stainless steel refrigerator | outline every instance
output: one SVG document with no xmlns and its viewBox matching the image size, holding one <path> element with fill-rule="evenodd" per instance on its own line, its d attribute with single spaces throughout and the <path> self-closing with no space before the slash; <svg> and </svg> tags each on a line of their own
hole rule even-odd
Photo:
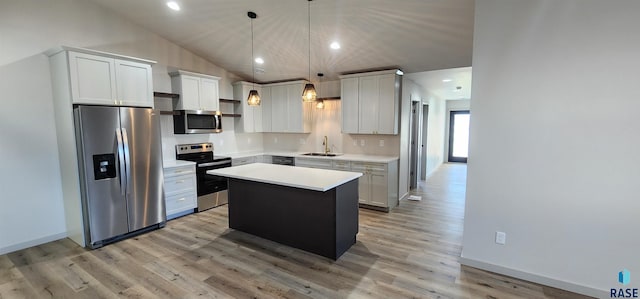
<svg viewBox="0 0 640 299">
<path fill-rule="evenodd" d="M 164 226 L 166 222 L 166 216 L 163 186 L 162 161 L 159 120 L 151 108 L 143 108 L 94 106 L 79 105 L 74 107 L 74 118 L 79 161 L 84 229 L 86 243 L 89 248 L 97 248 L 109 243 L 146 230 Z"/>
</svg>

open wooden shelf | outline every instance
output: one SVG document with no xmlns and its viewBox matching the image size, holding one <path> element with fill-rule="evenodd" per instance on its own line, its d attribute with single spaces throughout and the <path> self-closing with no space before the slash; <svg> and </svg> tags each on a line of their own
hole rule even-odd
<svg viewBox="0 0 640 299">
<path fill-rule="evenodd" d="M 219 100 L 220 102 L 229 103 L 241 103 L 241 101 L 232 99 L 224 99 L 220 98 Z"/>
<path fill-rule="evenodd" d="M 342 98 L 340 97 L 326 97 L 324 98 L 317 98 L 318 102 L 320 100 L 339 100 Z"/>
<path fill-rule="evenodd" d="M 170 93 L 158 92 L 154 92 L 153 95 L 154 97 L 167 98 L 179 98 L 180 95 L 178 94 Z"/>
<path fill-rule="evenodd" d="M 234 114 L 228 113 L 224 113 L 220 116 L 225 117 L 241 117 L 241 114 Z"/>
</svg>

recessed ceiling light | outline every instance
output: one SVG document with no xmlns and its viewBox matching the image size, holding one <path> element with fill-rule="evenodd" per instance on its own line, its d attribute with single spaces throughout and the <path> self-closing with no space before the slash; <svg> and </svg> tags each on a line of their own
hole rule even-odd
<svg viewBox="0 0 640 299">
<path fill-rule="evenodd" d="M 405 73 L 401 70 L 400 69 L 396 70 L 396 74 L 401 76 Z"/>
<path fill-rule="evenodd" d="M 451 82 L 452 80 L 453 79 L 446 78 L 442 80 L 442 82 L 447 83 L 447 82 Z"/>
<path fill-rule="evenodd" d="M 258 57 L 256 59 L 255 57 L 255 62 L 258 64 L 263 64 L 264 62 L 264 60 L 262 58 Z"/>
<path fill-rule="evenodd" d="M 340 44 L 339 43 L 334 41 L 334 43 L 333 41 L 330 45 L 330 48 L 336 50 L 341 48 Z"/>
<path fill-rule="evenodd" d="M 181 10 L 180 9 L 180 7 L 178 3 L 174 1 L 169 1 L 168 3 L 167 1 L 167 6 L 171 9 L 177 11 Z"/>
</svg>

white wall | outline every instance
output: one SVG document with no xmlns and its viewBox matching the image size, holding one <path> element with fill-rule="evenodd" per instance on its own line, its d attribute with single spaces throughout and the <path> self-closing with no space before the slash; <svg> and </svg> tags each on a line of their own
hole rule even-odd
<svg viewBox="0 0 640 299">
<path fill-rule="evenodd" d="M 66 236 L 59 167 L 53 109 L 51 84 L 48 66 L 48 58 L 43 55 L 38 55 L 0 67 L 0 91 L 3 95 L 3 107 L 0 111 L 0 163 L 2 167 L 0 174 L 0 254 L 19 249 L 16 244 L 24 243 L 29 246 L 57 239 Z M 35 69 L 41 70 L 37 72 L 31 72 Z"/>
<path fill-rule="evenodd" d="M 428 176 L 434 172 L 444 161 L 444 147 L 446 142 L 445 138 L 446 116 L 446 106 L 445 101 L 432 94 L 427 92 L 426 96 L 423 100 L 423 103 L 429 104 L 428 120 L 426 170 L 426 176 Z"/>
<path fill-rule="evenodd" d="M 563 0 L 485 0 L 476 2 L 474 43 L 471 136 L 462 261 L 468 264 L 598 296 L 608 296 L 607 289 L 620 287 L 639 288 L 640 280 L 634 279 L 626 286 L 617 283 L 617 273 L 626 267 L 631 273 L 640 273 L 638 229 L 640 225 L 640 183 L 640 140 L 638 133 L 640 126 L 639 52 L 640 46 L 640 1 Z M 494 231 L 507 232 L 506 246 L 494 244 Z"/>
<path fill-rule="evenodd" d="M 234 75 L 149 31 L 128 21 L 89 1 L 73 0 L 39 1 L 35 0 L 3 1 L 0 11 L 0 91 L 4 95 L 3 107 L 0 111 L 0 137 L 3 141 L 0 154 L 0 163 L 4 166 L 0 179 L 0 207 L 0 254 L 66 236 L 55 129 L 48 58 L 40 53 L 50 48 L 61 45 L 89 48 L 158 61 L 153 67 L 154 90 L 169 92 L 171 88 L 168 70 L 180 69 L 220 76 L 220 96 L 226 98 L 232 98 L 232 82 L 238 80 Z M 262 150 L 262 134 L 233 134 L 233 119 L 225 118 L 223 125 L 226 131 L 222 134 L 202 135 L 173 135 L 171 116 L 162 116 L 163 154 L 165 159 L 175 158 L 175 143 L 213 141 L 220 153 L 256 150 Z M 156 99 L 157 106 L 169 105 L 169 100 Z"/>
</svg>

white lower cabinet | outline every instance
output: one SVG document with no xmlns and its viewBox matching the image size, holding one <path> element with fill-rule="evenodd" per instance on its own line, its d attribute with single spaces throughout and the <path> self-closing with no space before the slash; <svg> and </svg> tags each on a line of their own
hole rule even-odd
<svg viewBox="0 0 640 299">
<path fill-rule="evenodd" d="M 364 173 L 359 180 L 359 203 L 365 207 L 370 207 L 382 209 L 387 211 L 398 205 L 398 176 L 397 161 L 393 161 L 388 163 L 377 163 L 353 161 L 351 164 L 351 171 Z"/>
<path fill-rule="evenodd" d="M 256 162 L 259 163 L 263 163 L 272 164 L 272 156 L 270 155 L 260 155 L 256 156 Z"/>
<path fill-rule="evenodd" d="M 295 166 L 324 169 L 333 169 L 331 160 L 317 159 L 304 158 L 296 157 L 295 160 Z"/>
<path fill-rule="evenodd" d="M 186 165 L 166 167 L 164 169 L 164 181 L 165 197 L 167 220 L 173 219 L 185 215 L 193 213 L 197 206 L 197 188 L 195 164 L 193 165 Z"/>
<path fill-rule="evenodd" d="M 359 202 L 362 208 L 370 208 L 387 211 L 398 205 L 398 161 L 393 161 L 386 163 L 357 161 L 339 160 L 333 160 L 330 158 L 314 158 L 296 157 L 295 165 L 301 167 L 338 170 L 343 171 L 361 172 L 363 176 L 359 178 L 358 188 L 359 190 Z"/>
<path fill-rule="evenodd" d="M 249 156 L 247 157 L 237 158 L 233 158 L 232 161 L 232 166 L 236 166 L 254 163 L 256 163 L 256 156 Z"/>
<path fill-rule="evenodd" d="M 334 160 L 333 162 L 332 160 L 332 168 L 335 170 L 350 171 L 351 169 L 351 162 L 349 161 L 338 160 Z"/>
</svg>

